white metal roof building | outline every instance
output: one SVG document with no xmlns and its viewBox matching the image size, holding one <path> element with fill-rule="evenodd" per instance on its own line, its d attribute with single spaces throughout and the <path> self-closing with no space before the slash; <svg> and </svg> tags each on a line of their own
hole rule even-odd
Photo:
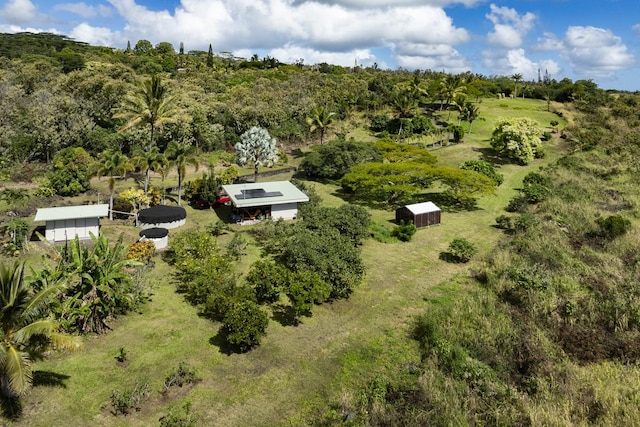
<svg viewBox="0 0 640 427">
<path fill-rule="evenodd" d="M 43 208 L 38 209 L 34 221 L 44 221 L 46 225 L 45 237 L 48 241 L 57 242 L 71 240 L 77 237 L 82 240 L 91 239 L 90 234 L 99 235 L 99 218 L 108 216 L 109 204 L 98 204 L 96 205 L 89 205 Z"/>
<path fill-rule="evenodd" d="M 301 191 L 289 181 L 276 181 L 274 182 L 266 182 L 235 184 L 223 185 L 222 188 L 231 199 L 233 206 L 241 212 L 243 219 L 246 215 L 248 219 L 255 219 L 261 215 L 275 219 L 294 219 L 297 215 L 297 204 L 301 202 L 306 202 L 309 200 L 308 196 Z"/>
</svg>

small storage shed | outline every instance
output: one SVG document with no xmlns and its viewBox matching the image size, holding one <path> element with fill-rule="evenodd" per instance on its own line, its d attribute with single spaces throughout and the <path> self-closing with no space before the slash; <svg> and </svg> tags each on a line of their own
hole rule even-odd
<svg viewBox="0 0 640 427">
<path fill-rule="evenodd" d="M 99 218 L 108 216 L 109 204 L 97 204 L 95 205 L 89 205 L 43 208 L 38 209 L 34 221 L 43 221 L 46 223 L 45 232 L 45 238 L 51 242 L 61 242 L 69 240 L 73 240 L 76 236 L 81 240 L 87 240 L 91 238 L 91 234 L 99 235 Z"/>
<path fill-rule="evenodd" d="M 441 209 L 432 202 L 425 202 L 416 204 L 406 205 L 397 209 L 396 212 L 396 222 L 399 223 L 403 220 L 406 222 L 411 222 L 418 228 L 441 223 Z"/>
<path fill-rule="evenodd" d="M 154 243 L 156 249 L 165 249 L 168 245 L 168 237 L 169 233 L 166 228 L 152 227 L 154 228 L 150 228 L 139 231 L 140 241 L 150 241 Z"/>
<path fill-rule="evenodd" d="M 141 210 L 138 214 L 138 226 L 144 229 L 151 228 L 161 228 L 170 229 L 182 226 L 186 223 L 186 218 L 187 214 L 184 208 L 176 206 L 171 206 L 160 205 Z"/>
<path fill-rule="evenodd" d="M 275 182 L 266 182 L 223 185 L 223 189 L 230 198 L 235 210 L 235 214 L 238 222 L 251 221 L 261 218 L 284 219 L 287 220 L 296 218 L 298 203 L 305 202 L 309 200 L 308 196 L 301 191 L 289 181 L 277 181 Z"/>
</svg>

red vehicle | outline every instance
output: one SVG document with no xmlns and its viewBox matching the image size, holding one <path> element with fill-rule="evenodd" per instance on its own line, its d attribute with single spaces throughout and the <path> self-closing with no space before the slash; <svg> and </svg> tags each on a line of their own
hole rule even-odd
<svg viewBox="0 0 640 427">
<path fill-rule="evenodd" d="M 214 204 L 214 206 L 223 206 L 221 205 L 227 206 L 231 204 L 231 200 L 230 196 L 226 195 L 227 194 L 223 194 L 218 196 Z"/>
</svg>

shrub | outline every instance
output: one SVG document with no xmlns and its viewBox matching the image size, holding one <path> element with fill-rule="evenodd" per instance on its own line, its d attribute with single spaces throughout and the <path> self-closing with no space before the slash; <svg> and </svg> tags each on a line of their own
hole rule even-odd
<svg viewBox="0 0 640 427">
<path fill-rule="evenodd" d="M 407 242 L 410 241 L 417 230 L 416 226 L 411 222 L 406 222 L 402 219 L 399 224 L 392 230 L 391 234 L 399 240 L 403 242 Z"/>
<path fill-rule="evenodd" d="M 468 160 L 461 164 L 460 168 L 464 170 L 472 170 L 480 173 L 486 176 L 494 181 L 496 186 L 501 185 L 504 180 L 504 178 L 502 174 L 497 173 L 493 164 L 482 160 Z"/>
<path fill-rule="evenodd" d="M 87 191 L 90 187 L 90 169 L 93 161 L 91 157 L 83 148 L 79 147 L 74 148 L 70 147 L 61 150 L 53 157 L 53 169 L 48 175 L 50 184 L 57 194 L 64 196 L 74 196 Z"/>
<path fill-rule="evenodd" d="M 148 382 L 136 382 L 133 388 L 129 388 L 122 391 L 118 389 L 114 390 L 111 395 L 111 402 L 114 415 L 120 414 L 125 415 L 129 414 L 133 410 L 137 411 L 141 409 L 141 404 L 150 396 L 150 387 Z"/>
<path fill-rule="evenodd" d="M 266 333 L 266 328 L 269 320 L 268 316 L 260 307 L 257 303 L 250 301 L 238 301 L 230 305 L 225 316 L 221 329 L 224 334 L 227 341 L 230 345 L 236 348 L 241 352 L 245 352 L 258 345 L 261 339 Z"/>
<path fill-rule="evenodd" d="M 496 216 L 496 221 L 497 227 L 501 229 L 508 230 L 512 229 L 513 225 L 511 217 L 506 215 L 501 215 L 497 217 Z"/>
<path fill-rule="evenodd" d="M 151 259 L 155 254 L 155 244 L 151 241 L 138 241 L 129 246 L 127 250 L 126 259 L 137 260 L 144 263 L 149 263 Z"/>
<path fill-rule="evenodd" d="M 285 292 L 291 303 L 296 321 L 301 316 L 310 316 L 313 305 L 324 302 L 330 294 L 331 288 L 318 274 L 310 272 L 299 272 L 288 275 L 289 282 L 286 288 Z"/>
<path fill-rule="evenodd" d="M 195 427 L 202 425 L 200 416 L 191 412 L 191 406 L 190 402 L 186 402 L 182 407 L 174 408 L 166 415 L 159 419 L 160 427 Z"/>
<path fill-rule="evenodd" d="M 461 126 L 455 125 L 451 127 L 451 129 L 453 134 L 453 138 L 454 142 L 458 143 L 462 141 L 465 133 L 463 128 Z"/>
<path fill-rule="evenodd" d="M 168 374 L 164 381 L 165 391 L 174 386 L 181 387 L 185 385 L 195 383 L 198 379 L 195 370 L 191 368 L 182 361 L 175 370 Z"/>
<path fill-rule="evenodd" d="M 374 132 L 381 132 L 387 129 L 389 119 L 386 115 L 382 114 L 377 114 L 379 115 L 374 115 L 370 120 L 370 130 Z"/>
<path fill-rule="evenodd" d="M 279 265 L 264 260 L 260 260 L 253 263 L 246 278 L 247 285 L 253 286 L 258 303 L 273 303 L 279 300 L 280 296 L 280 292 L 284 287 L 288 281 L 289 270 Z"/>
<path fill-rule="evenodd" d="M 451 255 L 459 261 L 465 263 L 469 261 L 477 252 L 477 248 L 470 242 L 464 238 L 454 238 L 450 244 L 448 249 Z"/>
<path fill-rule="evenodd" d="M 619 215 L 612 215 L 606 218 L 601 218 L 596 221 L 600 227 L 601 233 L 604 237 L 608 239 L 613 239 L 620 236 L 626 234 L 631 227 L 631 221 Z"/>
<path fill-rule="evenodd" d="M 524 232 L 531 228 L 539 223 L 539 221 L 537 217 L 531 214 L 522 214 L 515 220 L 513 228 L 517 232 Z"/>
</svg>

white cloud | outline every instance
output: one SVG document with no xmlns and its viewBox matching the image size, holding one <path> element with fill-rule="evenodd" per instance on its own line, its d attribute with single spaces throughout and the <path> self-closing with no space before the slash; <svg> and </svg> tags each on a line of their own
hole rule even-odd
<svg viewBox="0 0 640 427">
<path fill-rule="evenodd" d="M 538 51 L 558 51 L 563 49 L 564 45 L 563 41 L 558 39 L 554 34 L 545 32 L 542 37 L 539 37 L 535 46 L 534 44 L 533 50 Z"/>
<path fill-rule="evenodd" d="M 485 16 L 495 25 L 493 31 L 489 32 L 487 36 L 489 43 L 506 48 L 512 49 L 521 46 L 523 42 L 523 38 L 533 27 L 536 17 L 533 13 L 528 12 L 521 15 L 514 9 L 505 7 L 501 7 L 491 4 L 490 7 L 491 12 Z"/>
<path fill-rule="evenodd" d="M 9 0 L 5 6 L 0 11 L 0 16 L 11 24 L 17 25 L 31 23 L 38 18 L 37 10 L 34 4 L 29 0 Z"/>
<path fill-rule="evenodd" d="M 636 24 L 632 26 L 632 31 L 638 36 L 640 36 L 640 24 Z"/>
<path fill-rule="evenodd" d="M 563 54 L 569 61 L 575 73 L 588 78 L 612 77 L 615 72 L 625 69 L 633 65 L 634 61 L 633 55 L 627 52 L 627 48 L 620 38 L 607 29 L 592 27 L 573 26 L 568 28 L 565 37 Z"/>
<path fill-rule="evenodd" d="M 561 69 L 558 63 L 550 59 L 541 60 L 536 62 L 527 57 L 524 48 L 508 50 L 506 53 L 488 50 L 483 52 L 483 65 L 499 75 L 503 75 L 522 74 L 524 81 L 537 81 L 539 69 L 543 75 L 546 70 L 551 76 L 556 76 L 560 73 Z"/>
<path fill-rule="evenodd" d="M 71 12 L 84 18 L 90 18 L 94 17 L 99 16 L 107 17 L 112 15 L 113 10 L 110 8 L 104 5 L 93 6 L 83 2 L 78 2 L 74 3 L 63 3 L 54 5 L 54 10 Z"/>
<path fill-rule="evenodd" d="M 277 58 L 282 61 L 292 63 L 303 57 L 305 64 L 311 64 L 326 63 L 336 65 L 349 66 L 353 66 L 356 61 L 359 65 L 368 66 L 376 62 L 380 65 L 381 61 L 367 49 L 359 49 L 347 52 L 332 52 L 320 51 L 295 45 L 285 45 L 284 47 L 272 49 L 268 55 Z M 242 57 L 250 57 L 250 51 L 236 51 L 235 54 Z"/>
<path fill-rule="evenodd" d="M 82 23 L 73 28 L 73 29 L 68 36 L 75 40 L 85 42 L 93 45 L 104 46 L 122 46 L 124 41 L 122 35 L 118 32 L 112 32 L 109 28 L 101 27 L 93 27 L 86 23 Z"/>
<path fill-rule="evenodd" d="M 292 5 L 297 5 L 307 3 L 311 1 L 321 4 L 338 5 L 353 8 L 364 8 L 368 9 L 373 8 L 387 8 L 391 6 L 389 0 L 295 0 Z M 421 6 L 425 5 L 441 7 L 457 4 L 461 4 L 465 6 L 470 7 L 482 2 L 485 0 L 396 0 L 392 3 L 394 7 L 401 6 Z"/>
</svg>

